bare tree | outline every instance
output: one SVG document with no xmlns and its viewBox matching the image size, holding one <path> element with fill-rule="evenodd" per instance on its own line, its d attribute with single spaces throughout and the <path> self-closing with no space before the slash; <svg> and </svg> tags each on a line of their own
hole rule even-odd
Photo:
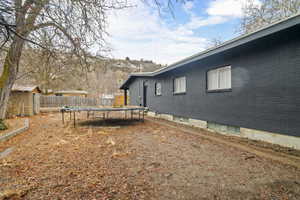
<svg viewBox="0 0 300 200">
<path fill-rule="evenodd" d="M 67 53 L 52 49 L 53 43 L 52 38 L 53 40 L 54 36 L 50 36 L 45 32 L 42 40 L 40 44 L 45 47 L 44 49 L 28 48 L 24 51 L 20 62 L 21 66 L 20 70 L 18 74 L 17 81 L 26 83 L 30 82 L 40 86 L 41 90 L 48 94 L 49 89 L 53 89 L 62 83 L 71 76 L 77 76 L 78 72 L 81 72 L 81 66 L 78 58 L 72 54 Z"/>
<path fill-rule="evenodd" d="M 216 47 L 222 44 L 223 42 L 222 38 L 219 36 L 217 37 L 215 37 L 209 40 L 207 45 L 206 48 L 207 49 L 211 48 Z"/>
<path fill-rule="evenodd" d="M 300 0 L 260 0 L 261 4 L 254 4 L 254 1 L 252 0 L 244 7 L 243 12 L 244 10 L 244 15 L 241 21 L 240 27 L 240 31 L 243 33 L 247 33 L 252 32 L 262 27 L 275 22 L 296 14 L 300 12 Z"/>
<path fill-rule="evenodd" d="M 16 79 L 19 68 L 19 64 L 22 51 L 25 41 L 29 41 L 34 44 L 39 44 L 37 32 L 43 30 L 47 32 L 57 32 L 54 39 L 57 48 L 62 49 L 69 53 L 73 52 L 81 56 L 88 48 L 97 43 L 101 51 L 104 46 L 103 34 L 105 34 L 106 16 L 106 11 L 113 9 L 120 9 L 126 7 L 126 0 L 111 1 L 99 0 L 26 0 L 2 0 L 0 5 L 1 13 L 0 17 L 2 38 L 8 49 L 4 62 L 3 69 L 0 79 L 0 119 L 4 119 L 7 104 L 11 88 Z"/>
<path fill-rule="evenodd" d="M 19 69 L 20 60 L 25 41 L 33 48 L 39 47 L 42 48 L 47 48 L 40 43 L 40 36 L 39 32 L 42 30 L 50 35 L 56 35 L 53 39 L 54 48 L 69 54 L 73 53 L 80 57 L 84 57 L 89 48 L 97 46 L 101 52 L 106 51 L 106 47 L 104 37 L 106 33 L 105 29 L 107 21 L 107 11 L 114 9 L 121 9 L 129 6 L 127 0 L 1 0 L 0 5 L 0 38 L 3 42 L 0 47 L 0 51 L 4 45 L 8 48 L 4 61 L 2 73 L 0 77 L 0 119 L 4 119 L 8 100 L 12 86 L 16 80 Z M 160 8 L 164 8 L 163 0 L 149 0 L 147 2 Z M 172 3 L 180 0 L 168 0 L 167 6 L 171 7 Z"/>
</svg>

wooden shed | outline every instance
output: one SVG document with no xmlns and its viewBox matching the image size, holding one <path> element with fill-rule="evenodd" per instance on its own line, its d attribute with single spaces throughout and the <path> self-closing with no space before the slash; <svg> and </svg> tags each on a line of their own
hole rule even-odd
<svg viewBox="0 0 300 200">
<path fill-rule="evenodd" d="M 40 99 L 39 101 L 41 91 L 38 86 L 28 86 L 14 85 L 12 89 L 9 101 L 7 112 L 7 117 L 20 116 L 31 116 L 40 112 Z"/>
</svg>

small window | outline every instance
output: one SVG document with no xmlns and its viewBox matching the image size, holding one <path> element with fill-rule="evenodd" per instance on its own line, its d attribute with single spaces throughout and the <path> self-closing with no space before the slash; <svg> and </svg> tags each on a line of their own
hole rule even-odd
<svg viewBox="0 0 300 200">
<path fill-rule="evenodd" d="M 174 93 L 185 93 L 186 91 L 186 77 L 177 77 L 179 78 L 175 78 L 174 81 Z"/>
<path fill-rule="evenodd" d="M 162 87 L 161 83 L 157 82 L 156 84 L 155 82 L 155 95 L 159 96 L 162 95 Z"/>
<path fill-rule="evenodd" d="M 207 89 L 210 90 L 216 90 L 231 89 L 231 66 L 225 66 L 227 67 L 222 67 L 217 69 L 211 70 L 207 72 Z"/>
</svg>

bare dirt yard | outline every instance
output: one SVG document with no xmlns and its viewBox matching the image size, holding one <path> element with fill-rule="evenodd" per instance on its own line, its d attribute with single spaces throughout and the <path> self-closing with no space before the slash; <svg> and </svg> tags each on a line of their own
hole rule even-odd
<svg viewBox="0 0 300 200">
<path fill-rule="evenodd" d="M 104 122 L 100 120 L 82 122 L 74 129 L 71 124 L 63 126 L 59 114 L 45 114 L 30 118 L 30 129 L 24 133 L 0 144 L 0 153 L 8 148 L 15 148 L 10 154 L 0 160 L 0 199 L 95 199 L 99 200 L 118 199 L 172 199 L 270 199 L 274 200 L 293 199 L 300 199 L 300 172 L 299 168 L 281 163 L 224 143 L 220 143 L 202 136 L 210 134 L 200 130 L 198 135 L 188 133 L 182 130 L 186 127 L 171 127 L 149 120 L 144 122 L 112 120 Z M 247 145 L 240 141 L 239 145 Z M 228 137 L 229 142 L 234 141 Z"/>
</svg>

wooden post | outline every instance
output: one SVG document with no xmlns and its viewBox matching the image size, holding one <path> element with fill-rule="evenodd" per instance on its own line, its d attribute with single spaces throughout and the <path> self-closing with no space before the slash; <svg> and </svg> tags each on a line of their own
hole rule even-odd
<svg viewBox="0 0 300 200">
<path fill-rule="evenodd" d="M 127 106 L 127 89 L 124 89 L 124 105 Z"/>
</svg>

